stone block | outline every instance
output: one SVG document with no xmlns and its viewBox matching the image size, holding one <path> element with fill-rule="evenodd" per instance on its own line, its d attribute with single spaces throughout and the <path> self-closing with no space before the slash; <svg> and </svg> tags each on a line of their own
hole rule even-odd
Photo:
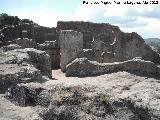
<svg viewBox="0 0 160 120">
<path fill-rule="evenodd" d="M 71 30 L 62 30 L 59 37 L 60 43 L 60 51 L 61 55 L 60 62 L 60 66 L 62 71 L 65 72 L 66 66 L 66 65 L 72 61 L 76 58 L 78 53 L 80 53 L 83 49 L 83 34 L 80 32 L 75 31 Z"/>
</svg>

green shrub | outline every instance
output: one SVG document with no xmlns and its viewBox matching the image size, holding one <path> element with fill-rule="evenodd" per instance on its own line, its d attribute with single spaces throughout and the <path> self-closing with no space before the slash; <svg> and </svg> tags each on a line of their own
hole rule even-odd
<svg viewBox="0 0 160 120">
<path fill-rule="evenodd" d="M 107 104 L 109 104 L 111 97 L 111 95 L 102 93 L 100 95 L 99 93 L 99 98 L 100 102 Z"/>
</svg>

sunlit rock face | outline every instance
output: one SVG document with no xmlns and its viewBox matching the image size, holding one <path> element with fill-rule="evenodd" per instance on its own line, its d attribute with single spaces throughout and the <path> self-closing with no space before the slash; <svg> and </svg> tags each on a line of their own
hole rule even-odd
<svg viewBox="0 0 160 120">
<path fill-rule="evenodd" d="M 61 31 L 59 38 L 60 42 L 60 47 L 61 57 L 60 66 L 62 71 L 65 71 L 66 67 L 67 63 L 68 64 L 77 57 L 77 54 L 81 52 L 83 49 L 83 34 L 80 32 L 75 31 L 71 30 L 63 30 L 65 31 Z"/>
</svg>

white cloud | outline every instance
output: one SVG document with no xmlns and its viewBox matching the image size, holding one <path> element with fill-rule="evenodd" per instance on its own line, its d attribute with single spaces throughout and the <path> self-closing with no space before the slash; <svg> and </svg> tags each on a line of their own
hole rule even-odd
<svg viewBox="0 0 160 120">
<path fill-rule="evenodd" d="M 139 27 L 131 28 L 127 27 L 129 28 L 122 27 L 121 29 L 126 32 L 137 32 L 142 36 L 144 36 L 144 38 L 150 38 L 159 37 L 160 39 L 160 26 L 159 28 L 160 24 L 160 21 L 154 18 L 143 18 L 142 17 L 143 21 L 148 22 L 148 25 L 147 26 Z"/>
<path fill-rule="evenodd" d="M 107 22 L 111 24 L 119 26 L 121 29 L 127 32 L 131 32 L 134 31 L 138 33 L 144 37 L 144 38 L 149 37 L 160 37 L 160 28 L 157 27 L 160 26 L 160 14 L 159 9 L 160 11 L 160 6 L 158 5 L 149 5 L 151 4 L 145 5 L 123 5 L 125 4 L 118 5 L 114 4 L 110 5 L 96 5 L 90 4 L 86 5 L 80 4 L 72 18 L 75 20 L 80 20 L 98 22 Z M 121 2 L 122 3 L 127 0 L 120 0 Z M 94 0 L 99 2 L 102 0 Z M 106 0 L 108 1 L 112 1 L 113 3 L 113 0 Z M 89 1 L 91 0 L 86 0 L 86 2 Z M 137 0 L 140 1 L 144 1 L 142 0 Z"/>
<path fill-rule="evenodd" d="M 56 27 L 57 21 L 72 21 L 70 20 L 84 21 L 101 22 L 108 23 L 119 26 L 121 29 L 127 32 L 131 32 L 133 31 L 138 33 L 144 37 L 160 37 L 160 28 L 157 26 L 160 26 L 160 5 L 123 5 L 125 4 L 117 5 L 105 5 L 101 4 L 97 5 L 84 5 L 81 3 L 76 10 L 72 13 L 68 13 L 65 10 L 61 11 L 49 8 L 46 6 L 42 6 L 41 8 L 32 10 L 24 9 L 19 10 L 12 13 L 12 15 L 16 15 L 23 19 L 23 18 L 27 18 L 32 20 L 37 23 L 43 26 L 52 27 Z M 93 1 L 104 1 L 102 0 L 92 0 Z M 113 2 L 113 0 L 104 0 L 105 1 L 109 1 Z M 127 1 L 125 0 L 118 0 L 122 2 Z M 140 1 L 144 1 L 142 0 L 137 0 Z M 88 1 L 92 1 L 90 0 L 88 0 Z"/>
<path fill-rule="evenodd" d="M 70 16 L 68 15 L 69 14 L 62 11 L 60 11 L 52 10 L 45 6 L 42 7 L 33 11 L 31 11 L 24 9 L 17 11 L 13 14 L 15 14 L 21 18 L 22 19 L 29 19 L 37 23 L 42 26 L 51 27 L 56 27 L 57 23 L 57 21 L 64 20 L 69 20 L 70 18 Z"/>
<path fill-rule="evenodd" d="M 86 21 L 90 20 L 92 16 L 91 17 L 92 12 L 93 14 L 94 6 L 89 6 L 88 8 L 88 5 L 79 5 L 79 6 L 75 12 L 72 19 L 75 20 L 82 21 L 80 20 Z"/>
</svg>

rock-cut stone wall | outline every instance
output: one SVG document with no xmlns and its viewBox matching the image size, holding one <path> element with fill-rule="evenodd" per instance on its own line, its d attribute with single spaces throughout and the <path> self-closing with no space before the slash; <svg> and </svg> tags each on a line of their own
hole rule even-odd
<svg viewBox="0 0 160 120">
<path fill-rule="evenodd" d="M 136 75 L 152 77 L 156 77 L 159 78 L 160 76 L 160 68 L 156 66 L 153 62 L 147 61 L 145 61 L 140 58 L 134 58 L 134 59 L 122 62 L 108 63 L 99 63 L 95 61 L 91 61 L 86 58 L 77 58 L 69 64 L 67 65 L 66 70 L 66 76 L 73 76 L 82 77 L 98 75 L 106 74 L 120 71 L 124 71 L 136 74 Z"/>
<path fill-rule="evenodd" d="M 136 33 L 125 33 L 120 30 L 117 26 L 109 25 L 111 24 L 101 23 L 103 24 L 88 22 L 83 22 L 73 21 L 65 22 L 59 21 L 57 24 L 57 30 L 72 30 L 81 32 L 84 34 L 83 39 L 83 49 L 98 49 L 104 56 L 103 61 L 106 62 L 120 62 L 135 58 L 136 57 L 141 57 L 145 60 L 147 60 L 151 61 L 155 63 L 160 63 L 160 56 L 154 51 L 153 51 L 151 47 L 147 45 L 141 36 L 140 36 Z M 99 58 L 96 60 L 99 61 Z"/>
<path fill-rule="evenodd" d="M 75 31 L 71 30 L 64 30 L 60 32 L 59 41 L 60 39 L 60 51 L 61 55 L 60 64 L 61 70 L 65 72 L 66 66 L 68 64 L 77 57 L 77 54 L 83 50 L 83 34 L 80 32 Z"/>
</svg>

